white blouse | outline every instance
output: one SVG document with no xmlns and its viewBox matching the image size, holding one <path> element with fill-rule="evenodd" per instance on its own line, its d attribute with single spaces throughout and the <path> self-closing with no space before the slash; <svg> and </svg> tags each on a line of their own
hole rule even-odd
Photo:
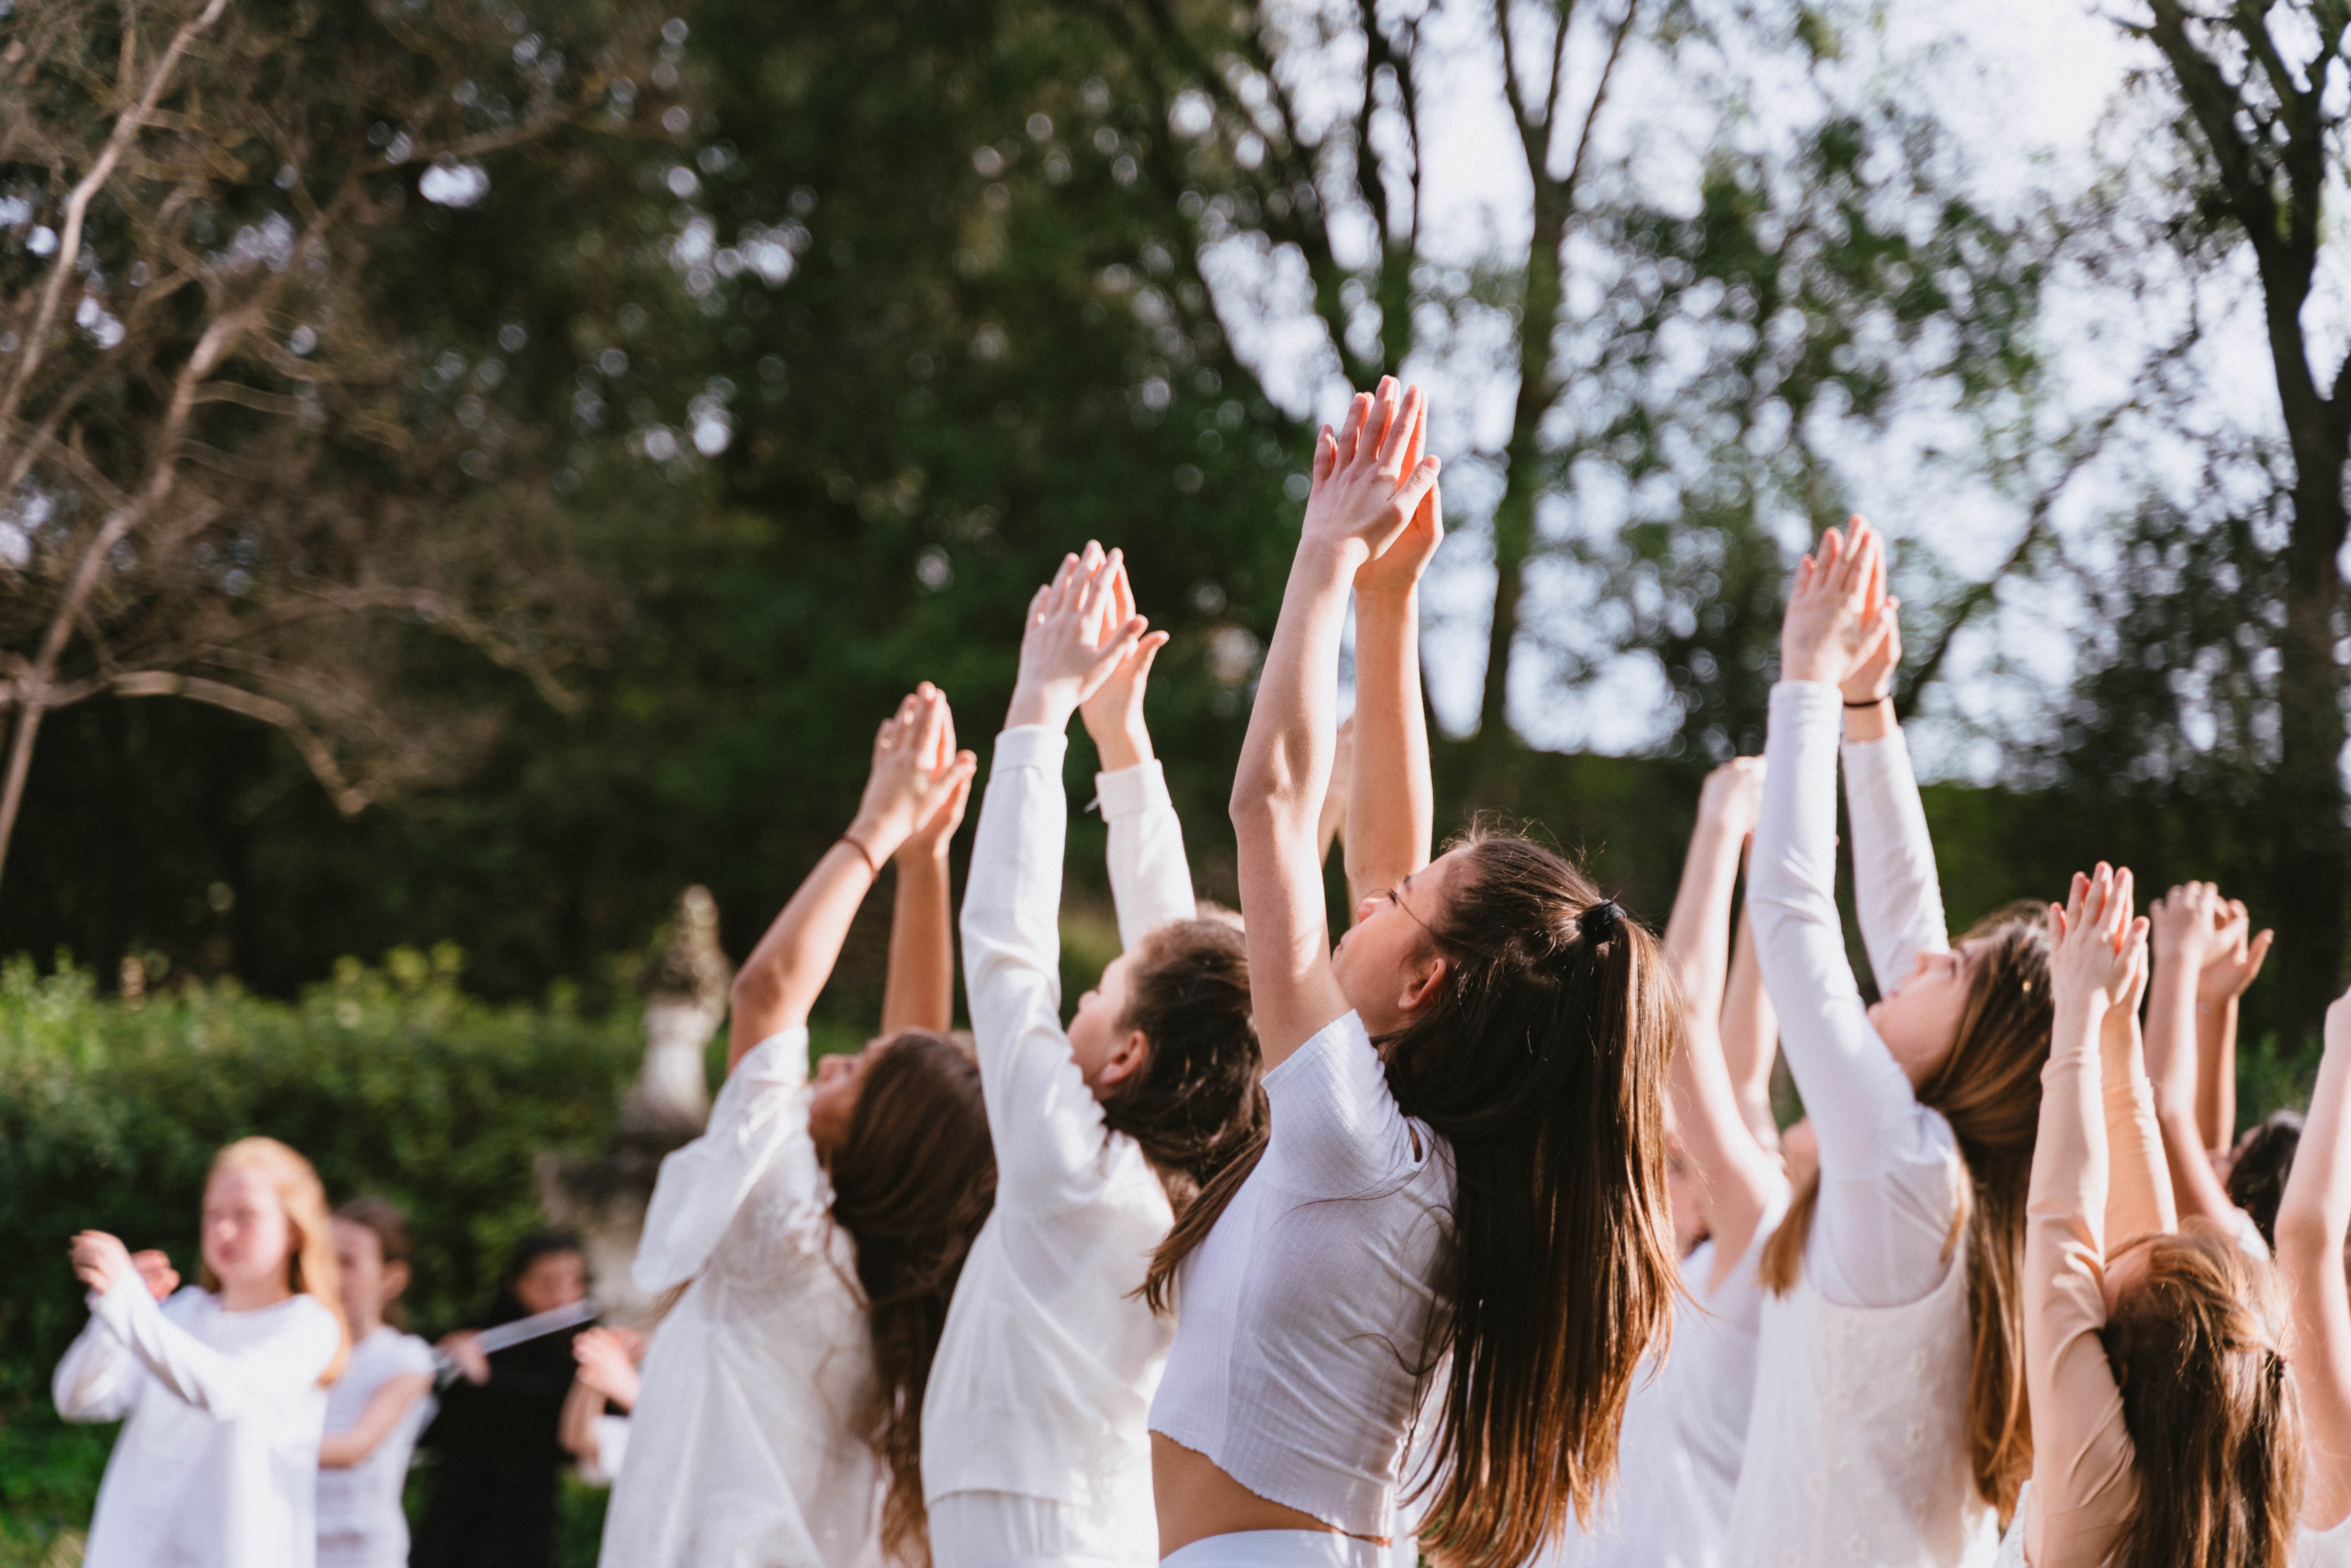
<svg viewBox="0 0 2351 1568">
<path fill-rule="evenodd" d="M 1145 1417 L 1174 1331 L 1138 1297 L 1151 1251 L 1165 1239 L 1173 1217 L 1159 1179 L 1133 1139 L 1111 1131 L 1072 1055 L 1061 1021 L 1058 935 L 1068 809 L 1061 779 L 1067 738 L 1048 727 L 1027 726 L 999 735 L 976 833 L 961 924 L 968 998 L 998 1166 L 996 1206 L 965 1261 L 929 1381 L 923 1415 L 923 1475 L 928 1502 L 960 1493 L 1008 1493 L 1065 1506 L 1080 1537 L 1070 1544 L 1079 1554 L 1151 1562 L 1158 1557 Z M 1156 762 L 1101 777 L 1101 800 L 1110 825 L 1110 873 L 1123 938 L 1129 943 L 1196 911 L 1172 808 Z M 956 1561 L 956 1547 L 935 1529 L 935 1550 Z"/>
<path fill-rule="evenodd" d="M 1445 1307 L 1434 1282 L 1450 1238 L 1455 1180 L 1450 1146 L 1395 1103 L 1377 1050 L 1353 1011 L 1327 1026 L 1263 1080 L 1272 1116 L 1264 1156 L 1178 1274 L 1180 1321 L 1167 1370 L 1151 1411 L 1151 1429 L 1207 1457 L 1247 1490 L 1357 1537 L 1384 1539 L 1396 1535 L 1396 1492 L 1424 1357 Z"/>
<path fill-rule="evenodd" d="M 87 1568 L 149 1568 L 166 1563 L 189 1568 L 312 1568 L 317 1543 L 314 1508 L 318 1458 L 329 1396 L 319 1379 L 342 1344 L 340 1317 L 318 1299 L 300 1292 L 269 1308 L 228 1312 L 212 1292 L 190 1286 L 160 1307 L 134 1275 L 89 1300 L 93 1315 L 56 1371 L 52 1392 L 60 1415 L 72 1421 L 102 1422 L 129 1418 L 109 1458 L 83 1559 Z"/>
<path fill-rule="evenodd" d="M 877 1568 L 884 1468 L 863 1435 L 875 1387 L 865 1302 L 856 1281 L 852 1242 L 830 1217 L 831 1190 L 809 1134 L 808 1030 L 789 1028 L 747 1053 L 726 1082 L 704 1134 L 664 1159 L 632 1275 L 649 1295 L 687 1287 L 655 1331 L 642 1369 L 643 1389 L 630 1423 L 627 1462 L 615 1479 L 599 1560 L 611 1568 L 729 1568 L 743 1563 L 793 1564 L 793 1568 Z"/>
<path fill-rule="evenodd" d="M 401 1503 L 415 1441 L 436 1407 L 429 1392 L 413 1399 L 403 1415 L 357 1465 L 318 1471 L 317 1519 L 319 1568 L 406 1568 L 410 1532 Z M 354 1344 L 344 1372 L 329 1391 L 325 1431 L 341 1432 L 358 1423 L 376 1393 L 393 1378 L 434 1372 L 433 1350 L 422 1338 L 382 1324 Z"/>
</svg>

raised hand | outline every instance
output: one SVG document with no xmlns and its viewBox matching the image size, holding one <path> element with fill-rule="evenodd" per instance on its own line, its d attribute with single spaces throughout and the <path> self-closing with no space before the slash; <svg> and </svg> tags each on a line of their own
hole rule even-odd
<svg viewBox="0 0 2351 1568">
<path fill-rule="evenodd" d="M 1703 784 L 1698 809 L 1701 821 L 1717 823 L 1734 838 L 1743 838 L 1753 831 L 1759 813 L 1767 772 L 1763 757 L 1737 757 L 1709 771 Z"/>
<path fill-rule="evenodd" d="M 1393 542 L 1357 570 L 1353 582 L 1359 598 L 1400 598 L 1411 594 L 1445 537 L 1441 516 L 1441 486 L 1432 484 L 1423 496 L 1409 522 Z M 1411 424 L 1400 460 L 1400 472 L 1409 476 L 1417 470 L 1425 453 L 1427 406 L 1416 389 L 1407 395 Z M 1407 417 L 1403 410 L 1398 411 L 1398 420 Z"/>
<path fill-rule="evenodd" d="M 111 1234 L 97 1231 L 83 1231 L 71 1238 L 69 1254 L 74 1272 L 85 1286 L 95 1292 L 108 1292 L 120 1281 L 141 1279 L 141 1272 L 124 1244 Z"/>
<path fill-rule="evenodd" d="M 179 1286 L 181 1278 L 163 1251 L 150 1249 L 131 1254 L 131 1262 L 155 1300 L 160 1302 L 169 1298 Z"/>
<path fill-rule="evenodd" d="M 640 1395 L 642 1383 L 636 1362 L 643 1352 L 633 1334 L 624 1339 L 620 1331 L 598 1327 L 590 1329 L 575 1336 L 572 1347 L 578 1367 L 578 1381 L 625 1409 L 632 1408 Z"/>
<path fill-rule="evenodd" d="M 939 819 L 959 791 L 967 791 L 977 763 L 971 753 L 953 750 L 951 717 L 943 692 L 925 681 L 877 730 L 867 785 L 848 836 L 875 865 L 897 852 L 916 832 L 939 827 Z"/>
<path fill-rule="evenodd" d="M 1080 703 L 1080 713 L 1107 772 L 1149 761 L 1153 755 L 1144 712 L 1146 682 L 1156 653 L 1170 639 L 1165 632 L 1149 632 L 1139 640 L 1092 695 Z M 1130 577 L 1122 560 L 1097 621 L 1097 634 L 1102 634 L 1137 619 Z"/>
<path fill-rule="evenodd" d="M 2241 901 L 2230 900 L 2214 911 L 2220 924 L 2198 977 L 2197 1001 L 2200 1008 L 2233 1000 L 2249 988 L 2260 972 L 2273 940 L 2274 931 L 2265 930 L 2252 936 L 2248 909 Z"/>
<path fill-rule="evenodd" d="M 2066 906 L 2051 905 L 2053 1002 L 2058 1010 L 2079 1009 L 2075 1015 L 2103 1028 L 2107 1013 L 2121 1006 L 2145 981 L 2139 953 L 2149 925 L 2145 917 L 2132 917 L 2133 875 L 2127 868 L 2117 870 L 2101 862 L 2092 875 L 2075 874 Z"/>
<path fill-rule="evenodd" d="M 1824 533 L 1818 549 L 1800 561 L 1782 633 L 1782 679 L 1842 685 L 1877 654 L 1887 630 L 1882 617 L 1882 536 L 1856 517 L 1848 538 L 1833 528 Z"/>
<path fill-rule="evenodd" d="M 952 779 L 948 792 L 932 814 L 913 830 L 896 854 L 901 862 L 915 855 L 943 859 L 965 815 L 977 760 L 972 752 L 957 749 L 953 716 L 944 693 L 938 693 L 937 706 L 942 724 L 927 739 L 927 748 L 916 762 L 917 770 L 936 779 L 944 770 Z"/>
<path fill-rule="evenodd" d="M 1865 591 L 1863 630 L 1868 650 L 1841 684 L 1843 696 L 1847 705 L 1881 702 L 1891 695 L 1894 678 L 1901 659 L 1902 646 L 1898 620 L 1899 600 L 1886 593 L 1886 557 L 1882 546 L 1876 553 L 1870 572 L 1871 580 Z"/>
<path fill-rule="evenodd" d="M 1324 426 L 1317 440 L 1312 466 L 1312 486 L 1305 514 L 1301 548 L 1333 548 L 1352 561 L 1351 572 L 1387 552 L 1416 520 L 1437 477 L 1441 464 L 1434 455 L 1417 456 L 1406 466 L 1407 450 L 1416 451 L 1423 398 L 1416 386 L 1398 396 L 1394 378 L 1384 378 L 1374 394 L 1356 394 L 1339 430 Z M 1406 558 L 1402 558 L 1389 574 L 1404 570 Z"/>
<path fill-rule="evenodd" d="M 2215 884 L 2192 881 L 2175 887 L 2150 906 L 2154 953 L 2160 962 L 2179 965 L 2199 975 L 2207 962 L 2225 952 L 2229 911 Z"/>
<path fill-rule="evenodd" d="M 1148 622 L 1137 614 L 1114 623 L 1107 618 L 1116 604 L 1114 586 L 1123 568 L 1123 553 L 1114 549 L 1090 565 L 1074 555 L 1066 557 L 1053 581 L 1037 591 L 1029 607 L 1020 652 L 1019 674 L 1006 722 L 1008 727 L 1037 724 L 1062 729 L 1087 699 L 1094 695 L 1142 642 Z"/>
</svg>

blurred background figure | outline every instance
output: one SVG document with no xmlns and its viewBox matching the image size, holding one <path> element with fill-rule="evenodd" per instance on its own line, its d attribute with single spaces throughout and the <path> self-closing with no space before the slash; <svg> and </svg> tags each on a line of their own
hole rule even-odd
<svg viewBox="0 0 2351 1568">
<path fill-rule="evenodd" d="M 432 1394 L 435 1361 L 428 1343 L 405 1330 L 399 1301 L 410 1283 L 413 1245 L 408 1217 L 399 1207 L 380 1197 L 360 1197 L 338 1207 L 331 1225 L 344 1312 L 353 1347 L 343 1375 L 329 1389 L 317 1490 L 318 1562 L 319 1568 L 401 1568 L 409 1562 L 409 1531 L 401 1496 L 417 1439 L 436 1407 Z"/>
</svg>

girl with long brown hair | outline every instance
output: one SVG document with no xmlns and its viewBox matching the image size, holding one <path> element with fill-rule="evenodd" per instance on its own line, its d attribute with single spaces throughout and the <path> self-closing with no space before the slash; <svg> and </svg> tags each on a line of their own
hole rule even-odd
<svg viewBox="0 0 2351 1568">
<path fill-rule="evenodd" d="M 86 1230 L 71 1239 L 73 1269 L 89 1291 L 92 1320 L 58 1364 L 52 1385 L 57 1410 L 68 1421 L 127 1421 L 109 1458 L 82 1561 L 93 1568 L 145 1568 L 163 1562 L 195 1568 L 307 1568 L 315 1558 L 314 1488 L 329 1385 L 342 1371 L 349 1347 L 324 1189 L 308 1162 L 281 1142 L 247 1136 L 216 1154 L 203 1193 L 200 1284 L 172 1292 L 177 1278 L 160 1251 L 131 1255 L 113 1235 Z"/>
<path fill-rule="evenodd" d="M 1077 1561 L 1148 1565 L 1158 1556 L 1144 1418 L 1171 1329 L 1145 1298 L 1145 1265 L 1176 1216 L 1260 1123 L 1247 962 L 1239 936 L 1225 922 L 1198 919 L 1178 822 L 1142 716 L 1147 671 L 1165 636 L 1146 632 L 1119 555 L 1090 543 L 1031 601 L 1006 726 L 997 741 L 961 916 L 971 1017 L 1000 1168 L 997 1202 L 956 1291 L 924 1414 L 923 1472 L 939 1568 Z M 1107 825 L 1110 881 L 1123 950 L 1061 1023 L 1058 936 L 1067 811 L 1061 783 L 1068 722 L 1082 716 L 1102 760 L 1095 784 Z"/>
<path fill-rule="evenodd" d="M 2199 1215 L 2179 1225 L 2137 1015 L 2148 977 L 2147 922 L 2132 918 L 2132 873 L 2100 865 L 2091 876 L 2075 875 L 2065 908 L 2051 908 L 2054 1018 L 2032 1174 L 2023 1292 L 2026 1374 L 2036 1422 L 2031 1481 L 2001 1548 L 2000 1568 L 2286 1568 L 2301 1496 L 2303 1426 L 2283 1353 L 2286 1309 L 2268 1262 L 2241 1248 L 2225 1225 Z"/>
<path fill-rule="evenodd" d="M 1441 1563 L 1518 1565 L 1575 1513 L 1588 1518 L 1611 1474 L 1626 1394 L 1666 1325 L 1675 1263 L 1664 1192 L 1665 1076 L 1677 1020 L 1659 945 L 1566 861 L 1523 838 L 1483 833 L 1429 861 L 1416 636 L 1416 584 L 1440 535 L 1420 393 L 1384 382 L 1318 440 L 1308 510 L 1231 796 L 1255 1006 L 1271 1116 L 1263 1144 L 1212 1183 L 1170 1240 L 1179 1327 L 1151 1418 L 1161 1544 L 1172 1564 L 1374 1564 L 1395 1533 L 1402 1458 L 1417 1414 L 1426 1483 L 1419 1545 Z M 1388 891 L 1366 901 L 1334 952 L 1328 942 L 1317 821 L 1333 758 L 1340 646 L 1352 590 L 1357 609 L 1355 748 L 1347 828 L 1351 865 L 1383 860 Z"/>
<path fill-rule="evenodd" d="M 2324 1024 L 2325 1051 L 2274 1220 L 2276 1263 L 2291 1301 L 2294 1353 L 2288 1367 L 2305 1427 L 2305 1481 L 2299 1513 L 2296 1568 L 2351 1568 L 2351 1286 L 2346 1286 L 2346 1238 L 2351 1236 L 2351 995 L 2332 1003 Z"/>
<path fill-rule="evenodd" d="M 653 1336 L 606 1523 L 601 1561 L 613 1568 L 721 1568 L 752 1561 L 860 1568 L 927 1562 L 918 1457 L 924 1390 L 956 1276 L 989 1206 L 995 1174 L 976 1066 L 967 1047 L 948 1036 L 953 979 L 946 848 L 960 821 L 975 761 L 956 748 L 946 696 L 926 683 L 880 727 L 862 806 L 746 960 L 734 983 L 726 1080 L 703 1135 L 664 1160 L 632 1273 L 646 1292 L 682 1291 Z M 883 862 L 894 860 L 899 875 L 881 1032 L 860 1052 L 825 1057 L 810 1082 L 808 1018 Z"/>
<path fill-rule="evenodd" d="M 1834 528 L 1800 565 L 1782 630 L 1781 680 L 1771 694 L 1767 782 L 1750 867 L 1750 905 L 1762 973 L 1781 1018 L 1782 1050 L 1808 1113 L 1819 1156 L 1762 1255 L 1766 1300 L 1754 1411 L 1727 1541 L 1728 1562 L 1760 1568 L 1789 1562 L 1951 1565 L 1990 1550 L 2031 1463 L 2019 1288 L 2026 1190 L 2049 1024 L 2047 938 L 2037 911 L 2001 911 L 1953 946 L 1947 941 L 1933 849 L 1889 694 L 1901 647 L 1879 535 L 1855 518 L 1850 539 Z M 1884 995 L 1865 1007 L 1851 967 L 1834 895 L 1840 728 L 1861 933 Z"/>
</svg>

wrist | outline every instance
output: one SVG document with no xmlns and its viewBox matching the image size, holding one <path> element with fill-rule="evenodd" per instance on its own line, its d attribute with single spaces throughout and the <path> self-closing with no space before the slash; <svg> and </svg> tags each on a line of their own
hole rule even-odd
<svg viewBox="0 0 2351 1568">
<path fill-rule="evenodd" d="M 863 855 L 871 871 L 877 873 L 881 865 L 893 857 L 907 841 L 907 834 L 880 813 L 860 811 L 841 835 L 842 841 Z"/>
<path fill-rule="evenodd" d="M 1350 536 L 1335 538 L 1320 538 L 1311 534 L 1302 534 L 1294 559 L 1293 570 L 1305 570 L 1327 574 L 1352 588 L 1355 572 L 1372 558 L 1369 547 L 1363 539 Z"/>
<path fill-rule="evenodd" d="M 1358 583 L 1354 590 L 1359 620 L 1366 613 L 1392 616 L 1416 616 L 1417 580 L 1400 586 L 1367 586 Z"/>
<path fill-rule="evenodd" d="M 1044 684 L 1023 679 L 1017 684 L 1005 718 L 1004 728 L 1040 726 L 1064 732 L 1076 706 Z"/>
<path fill-rule="evenodd" d="M 1106 727 L 1104 733 L 1094 736 L 1101 771 L 1116 772 L 1152 761 L 1154 757 L 1147 731 L 1139 725 Z"/>
<path fill-rule="evenodd" d="M 948 837 L 943 834 L 929 840 L 911 838 L 903 842 L 891 859 L 901 870 L 916 872 L 945 868 L 948 859 Z"/>
</svg>

